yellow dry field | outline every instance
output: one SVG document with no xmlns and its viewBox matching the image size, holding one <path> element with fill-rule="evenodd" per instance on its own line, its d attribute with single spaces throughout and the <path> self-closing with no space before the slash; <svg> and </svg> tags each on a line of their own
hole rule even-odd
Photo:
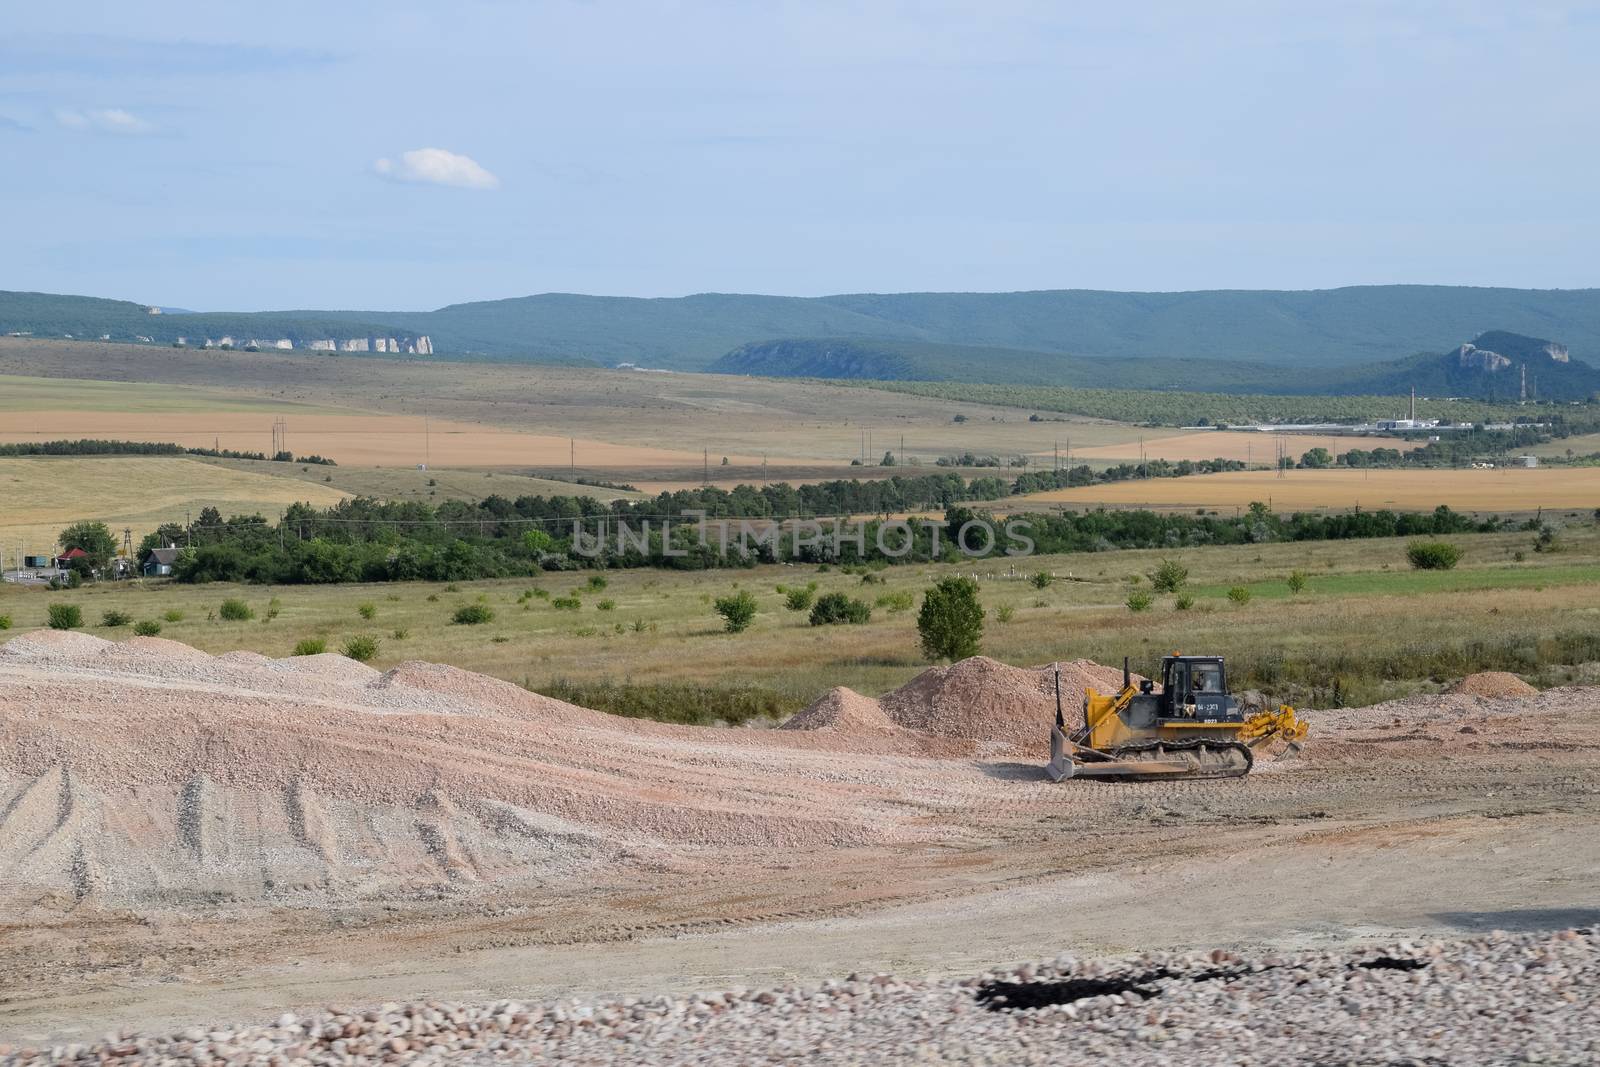
<svg viewBox="0 0 1600 1067">
<path fill-rule="evenodd" d="M 590 467 L 681 467 L 702 462 L 701 453 L 509 430 L 417 416 L 372 414 L 308 414 L 288 407 L 279 413 L 268 409 L 241 411 L 124 412 L 61 410 L 0 413 L 0 442 L 29 442 L 85 438 L 174 443 L 185 446 L 272 454 L 274 421 L 284 419 L 286 447 L 297 455 L 321 455 L 344 465 L 414 466 L 423 462 L 444 466 L 501 466 L 566 467 L 570 463 Z M 741 463 L 760 462 L 760 455 L 736 457 Z"/>
<path fill-rule="evenodd" d="M 327 507 L 346 496 L 333 488 L 285 478 L 228 469 L 181 457 L 0 457 L 0 551 L 9 566 L 19 547 L 26 554 L 52 554 L 56 549 L 56 536 L 62 528 L 78 520 L 102 520 L 118 534 L 131 526 L 134 543 L 165 521 L 183 522 L 186 512 L 195 515 L 208 505 L 227 515 L 259 512 L 273 520 L 292 502 L 306 502 Z"/>
<path fill-rule="evenodd" d="M 1600 506 L 1600 468 L 1489 469 L 1483 470 L 1289 470 L 1282 478 L 1272 471 L 1247 471 L 1185 477 L 1138 480 L 1033 494 L 1025 498 L 1029 505 L 1064 505 L 1080 509 L 1099 505 L 1168 508 L 1236 508 L 1261 500 L 1279 511 L 1294 511 L 1366 509 L 1425 510 L 1443 504 L 1460 511 L 1520 512 L 1538 509 L 1592 509 Z"/>
<path fill-rule="evenodd" d="M 1280 439 L 1287 455 L 1295 459 L 1314 448 L 1321 447 L 1336 455 L 1355 449 L 1391 448 L 1404 451 L 1419 447 L 1421 442 L 1375 437 L 1286 434 L 1236 431 L 1203 431 L 1160 436 L 1171 431 L 1152 431 L 1143 441 L 1144 456 L 1149 459 L 1188 460 L 1230 459 L 1271 466 L 1275 464 Z M 1140 458 L 1140 444 L 1136 441 L 1072 449 L 1071 460 L 1084 459 L 1137 462 Z M 1039 458 L 1050 460 L 1049 454 L 1039 454 Z"/>
</svg>

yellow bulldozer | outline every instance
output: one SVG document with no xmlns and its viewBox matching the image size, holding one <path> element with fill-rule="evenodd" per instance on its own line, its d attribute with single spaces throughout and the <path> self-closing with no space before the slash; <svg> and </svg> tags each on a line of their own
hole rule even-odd
<svg viewBox="0 0 1600 1067">
<path fill-rule="evenodd" d="M 1171 655 L 1161 661 L 1159 691 L 1154 680 L 1143 680 L 1135 686 L 1125 658 L 1121 691 L 1111 695 L 1086 690 L 1082 724 L 1069 730 L 1061 706 L 1059 667 L 1056 674 L 1056 718 L 1051 733 L 1051 759 L 1045 770 L 1054 782 L 1074 778 L 1122 779 L 1231 778 L 1249 774 L 1256 750 L 1272 742 L 1284 742 L 1284 756 L 1298 750 L 1308 728 L 1288 705 L 1247 715 L 1228 689 L 1223 657 Z"/>
</svg>

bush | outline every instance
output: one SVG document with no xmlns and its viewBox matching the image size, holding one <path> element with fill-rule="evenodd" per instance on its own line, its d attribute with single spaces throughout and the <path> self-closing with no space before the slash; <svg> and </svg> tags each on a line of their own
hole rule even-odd
<svg viewBox="0 0 1600 1067">
<path fill-rule="evenodd" d="M 1290 574 L 1286 580 L 1287 587 L 1292 594 L 1297 594 L 1303 591 L 1306 587 L 1308 578 L 1305 573 L 1296 569 Z"/>
<path fill-rule="evenodd" d="M 1195 602 L 1193 596 L 1186 594 L 1179 594 L 1174 601 L 1174 608 L 1178 611 L 1187 611 L 1191 609 Z"/>
<path fill-rule="evenodd" d="M 1012 605 L 1003 605 L 996 608 L 995 615 L 997 621 L 1003 623 L 1009 623 L 1014 619 L 1016 608 Z"/>
<path fill-rule="evenodd" d="M 753 720 L 781 720 L 804 707 L 804 699 L 790 692 L 749 685 L 732 686 L 677 682 L 633 683 L 610 681 L 574 681 L 556 679 L 537 687 L 538 693 L 615 715 L 673 723 L 708 725 L 720 723 L 737 724 Z"/>
<path fill-rule="evenodd" d="M 222 601 L 219 610 L 220 617 L 225 620 L 232 621 L 247 621 L 254 618 L 254 612 L 244 600 L 233 598 Z"/>
<path fill-rule="evenodd" d="M 347 657 L 356 661 L 365 663 L 375 657 L 378 651 L 379 645 L 377 640 L 369 635 L 356 635 L 348 639 L 344 644 L 341 651 Z"/>
<path fill-rule="evenodd" d="M 0 615 L 0 631 L 9 630 L 13 624 L 12 619 L 10 615 Z"/>
<path fill-rule="evenodd" d="M 941 580 L 925 592 L 917 623 L 922 652 L 930 659 L 957 660 L 978 654 L 981 645 L 984 613 L 978 601 L 978 583 L 968 577 L 950 577 Z"/>
<path fill-rule="evenodd" d="M 487 623 L 494 619 L 494 611 L 488 605 L 477 603 L 458 606 L 453 615 L 453 623 L 467 625 L 477 625 Z"/>
<path fill-rule="evenodd" d="M 588 576 L 587 583 L 589 589 L 595 591 L 600 591 L 606 589 L 608 585 L 608 580 L 605 576 L 598 574 Z"/>
<path fill-rule="evenodd" d="M 374 618 L 376 614 L 376 608 L 374 604 L 370 603 L 363 603 L 358 606 L 358 613 L 360 617 L 366 620 L 370 620 Z"/>
<path fill-rule="evenodd" d="M 577 611 L 581 606 L 581 602 L 578 596 L 575 594 L 570 596 L 554 597 L 550 602 L 552 607 L 558 610 L 564 610 Z"/>
<path fill-rule="evenodd" d="M 863 601 L 851 598 L 844 594 L 835 592 L 827 594 L 817 599 L 812 608 L 809 618 L 810 625 L 861 624 L 870 621 L 871 607 Z"/>
<path fill-rule="evenodd" d="M 48 624 L 51 629 L 64 630 L 76 629 L 82 625 L 82 615 L 81 610 L 77 605 L 67 604 L 51 604 L 48 608 Z"/>
<path fill-rule="evenodd" d="M 742 589 L 738 593 L 715 599 L 714 610 L 724 619 L 726 631 L 732 633 L 742 632 L 749 627 L 757 612 L 757 601 L 751 593 Z"/>
<path fill-rule="evenodd" d="M 600 600 L 595 604 L 598 611 L 607 612 L 615 610 L 616 606 L 616 600 L 608 598 Z"/>
<path fill-rule="evenodd" d="M 143 620 L 134 624 L 133 633 L 138 636 L 145 637 L 153 637 L 159 635 L 162 629 L 162 624 L 155 620 Z"/>
<path fill-rule="evenodd" d="M 1032 585 L 1038 589 L 1044 589 L 1049 587 L 1054 581 L 1054 576 L 1048 572 L 1044 571 L 1039 571 L 1032 575 L 1029 580 Z"/>
<path fill-rule="evenodd" d="M 169 609 L 163 613 L 163 618 L 166 622 L 175 623 L 183 621 L 185 616 L 183 611 L 178 609 Z"/>
<path fill-rule="evenodd" d="M 785 592 L 785 607 L 791 611 L 805 611 L 811 607 L 815 598 L 815 591 L 812 586 L 790 589 Z"/>
<path fill-rule="evenodd" d="M 406 640 L 409 636 L 409 631 L 405 628 L 397 628 L 392 631 L 391 636 L 393 640 Z"/>
<path fill-rule="evenodd" d="M 124 627 L 133 621 L 131 615 L 119 610 L 109 610 L 103 613 L 101 625 L 105 627 Z"/>
<path fill-rule="evenodd" d="M 1177 560 L 1163 559 L 1157 568 L 1148 575 L 1153 588 L 1160 593 L 1176 593 L 1187 581 L 1189 573 L 1188 568 L 1180 564 Z"/>
<path fill-rule="evenodd" d="M 311 656 L 326 653 L 326 641 L 322 638 L 306 638 L 297 642 L 292 651 L 292 656 Z"/>
<path fill-rule="evenodd" d="M 1129 594 L 1125 603 L 1129 610 L 1136 613 L 1147 611 L 1153 605 L 1154 597 L 1147 591 L 1140 589 L 1136 589 Z"/>
<path fill-rule="evenodd" d="M 1244 586 L 1234 586 L 1229 589 L 1226 595 L 1230 601 L 1237 605 L 1241 606 L 1247 604 L 1250 600 L 1252 595 L 1250 590 Z"/>
<path fill-rule="evenodd" d="M 1409 544 L 1407 548 L 1407 557 L 1413 569 L 1438 570 L 1446 570 L 1453 569 L 1464 554 L 1459 547 L 1449 542 L 1437 541 L 1433 542 L 1417 541 Z"/>
<path fill-rule="evenodd" d="M 914 595 L 908 590 L 895 591 L 897 592 L 883 594 L 876 599 L 875 606 L 883 608 L 892 614 L 896 614 L 909 610 L 915 603 Z"/>
</svg>

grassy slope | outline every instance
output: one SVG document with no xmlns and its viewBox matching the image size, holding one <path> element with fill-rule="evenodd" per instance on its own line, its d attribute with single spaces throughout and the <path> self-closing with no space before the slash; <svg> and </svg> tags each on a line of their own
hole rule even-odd
<svg viewBox="0 0 1600 1067">
<path fill-rule="evenodd" d="M 645 494 L 576 484 L 571 482 L 506 473 L 433 468 L 424 472 L 413 468 L 284 464 L 267 461 L 219 459 L 202 459 L 205 463 L 224 468 L 311 483 L 349 494 L 396 501 L 419 500 L 436 504 L 449 499 L 479 501 L 494 493 L 512 500 L 519 496 L 584 496 L 606 501 L 617 499 L 643 499 Z"/>
<path fill-rule="evenodd" d="M 555 679 L 756 685 L 774 693 L 783 707 L 796 707 L 837 684 L 877 693 L 902 683 L 926 665 L 917 650 L 914 610 L 894 615 L 879 607 L 867 626 L 814 628 L 784 608 L 774 585 L 816 580 L 822 590 L 872 598 L 899 591 L 919 593 L 937 578 L 958 571 L 978 573 L 989 618 L 983 651 L 1017 665 L 1084 656 L 1112 664 L 1127 654 L 1141 667 L 1171 648 L 1226 654 L 1240 686 L 1263 686 L 1280 698 L 1325 705 L 1335 676 L 1350 700 L 1365 700 L 1431 687 L 1473 669 L 1510 666 L 1548 684 L 1568 677 L 1562 665 L 1600 659 L 1600 614 L 1593 609 L 1600 536 L 1588 523 L 1564 531 L 1559 554 L 1532 554 L 1530 533 L 1457 537 L 1468 555 L 1456 572 L 1412 573 L 1405 564 L 1403 540 L 1241 546 L 1183 551 L 1199 600 L 1193 611 L 1176 612 L 1164 596 L 1149 613 L 1135 614 L 1123 607 L 1132 576 L 1151 572 L 1165 552 L 1117 552 L 1024 560 L 1017 578 L 1005 577 L 1006 565 L 890 567 L 881 586 L 835 571 L 780 566 L 720 573 L 612 572 L 604 592 L 582 592 L 579 612 L 558 611 L 539 598 L 518 603 L 522 591 L 535 585 L 557 596 L 585 588 L 587 574 L 547 575 L 538 580 L 439 585 L 246 588 L 129 584 L 56 593 L 0 585 L 0 608 L 21 630 L 42 625 L 49 602 L 79 602 L 91 623 L 112 607 L 149 619 L 173 608 L 185 612 L 183 621 L 166 624 L 162 634 L 215 652 L 242 647 L 281 657 L 302 637 L 324 636 L 333 649 L 352 634 L 369 633 L 380 637 L 379 668 L 413 657 L 441 661 L 539 686 Z M 761 607 L 752 629 L 738 636 L 723 633 L 709 601 L 739 586 L 753 591 Z M 279 600 L 279 617 L 236 624 L 207 618 L 223 598 L 243 595 L 262 616 L 274 596 Z M 497 614 L 481 627 L 449 624 L 453 608 L 481 597 Z M 1295 568 L 1310 574 L 1310 587 L 1289 605 L 1283 579 Z M 1256 600 L 1236 608 L 1219 591 L 1239 583 L 1256 589 Z M 1042 592 L 1021 579 L 1039 568 L 1062 577 Z M 1012 621 L 1001 624 L 992 613 L 1004 605 L 1014 610 Z M 363 602 L 376 608 L 370 622 L 357 614 Z M 90 627 L 105 637 L 128 633 Z"/>
</svg>

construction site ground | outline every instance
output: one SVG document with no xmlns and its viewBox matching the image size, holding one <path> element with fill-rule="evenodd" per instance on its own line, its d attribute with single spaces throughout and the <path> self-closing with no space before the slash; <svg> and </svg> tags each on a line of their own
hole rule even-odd
<svg viewBox="0 0 1600 1067">
<path fill-rule="evenodd" d="M 1303 752 L 1236 781 L 1050 784 L 1039 770 L 1050 708 L 1047 674 L 976 660 L 924 676 L 878 702 L 836 691 L 790 730 L 713 730 L 613 719 L 450 668 L 408 663 L 382 674 L 330 656 L 274 661 L 238 652 L 215 658 L 160 639 L 108 643 L 79 634 L 31 633 L 0 649 L 0 1043 L 36 1045 L 271 1018 L 284 1011 L 436 999 L 463 1002 L 761 987 L 874 971 L 958 976 L 1022 960 L 1157 950 L 1332 948 L 1356 941 L 1579 926 L 1600 921 L 1600 689 L 1575 687 L 1518 697 L 1491 677 L 1455 693 L 1307 714 L 1312 732 Z M 1118 672 L 1076 663 L 1069 700 Z"/>
</svg>

